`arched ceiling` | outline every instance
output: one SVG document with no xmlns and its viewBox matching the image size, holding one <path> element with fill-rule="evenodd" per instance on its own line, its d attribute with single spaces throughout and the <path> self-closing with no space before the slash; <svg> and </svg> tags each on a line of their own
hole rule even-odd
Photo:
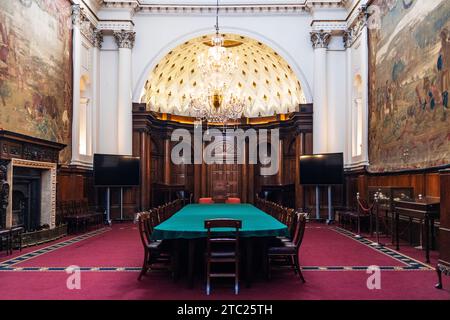
<svg viewBox="0 0 450 320">
<path fill-rule="evenodd" d="M 298 105 L 307 102 L 300 83 L 292 69 L 282 57 L 268 46 L 251 38 L 232 34 L 224 34 L 225 40 L 225 45 L 233 54 L 239 56 L 238 69 L 234 76 L 230 87 L 235 88 L 248 103 L 243 115 L 251 118 L 261 116 L 270 116 L 276 114 L 284 114 L 295 111 Z M 190 116 L 189 103 L 189 98 L 191 94 L 195 95 L 200 88 L 203 81 L 201 73 L 197 68 L 197 57 L 202 53 L 207 53 L 212 35 L 195 38 L 186 42 L 168 53 L 152 71 L 145 86 L 141 102 L 146 103 L 148 110 L 185 116 Z"/>
</svg>

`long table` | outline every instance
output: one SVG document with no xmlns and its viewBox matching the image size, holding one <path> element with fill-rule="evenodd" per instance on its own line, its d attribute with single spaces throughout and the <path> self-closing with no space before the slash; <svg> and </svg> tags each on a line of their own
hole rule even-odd
<svg viewBox="0 0 450 320">
<path fill-rule="evenodd" d="M 188 262 L 188 283 L 191 288 L 193 284 L 195 248 L 195 240 L 207 237 L 207 232 L 204 226 L 204 220 L 225 218 L 230 219 L 242 220 L 242 228 L 240 231 L 240 237 L 245 238 L 246 252 L 247 285 L 250 285 L 252 273 L 252 265 L 251 267 L 253 239 L 258 238 L 267 238 L 279 236 L 286 236 L 289 234 L 287 226 L 283 224 L 271 216 L 249 204 L 192 204 L 185 207 L 170 218 L 154 228 L 152 235 L 153 240 L 188 240 L 189 255 Z M 223 236 L 234 231 L 229 229 L 223 229 L 219 231 Z"/>
</svg>

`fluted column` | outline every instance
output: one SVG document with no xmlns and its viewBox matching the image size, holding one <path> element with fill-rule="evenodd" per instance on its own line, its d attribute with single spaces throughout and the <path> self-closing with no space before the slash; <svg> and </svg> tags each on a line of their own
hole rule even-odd
<svg viewBox="0 0 450 320">
<path fill-rule="evenodd" d="M 329 43 L 331 39 L 331 33 L 322 31 L 315 31 L 311 32 L 311 39 L 314 50 L 314 104 L 313 127 L 313 147 L 314 153 L 324 153 L 328 151 L 328 124 L 327 79 L 327 51 Z"/>
<path fill-rule="evenodd" d="M 80 116 L 79 112 L 80 100 L 80 89 L 81 67 L 81 32 L 80 28 L 81 20 L 81 10 L 80 5 L 74 4 L 72 8 L 73 46 L 72 50 L 73 60 L 73 91 L 72 126 L 72 158 L 71 163 L 75 165 L 81 163 L 80 154 Z"/>
<path fill-rule="evenodd" d="M 122 31 L 114 32 L 114 36 L 119 49 L 119 59 L 118 82 L 118 95 L 117 100 L 118 106 L 117 110 L 118 116 L 117 133 L 118 131 L 118 145 L 117 149 L 119 154 L 128 155 L 132 155 L 132 48 L 134 47 L 135 37 L 135 32 L 123 30 Z"/>
</svg>

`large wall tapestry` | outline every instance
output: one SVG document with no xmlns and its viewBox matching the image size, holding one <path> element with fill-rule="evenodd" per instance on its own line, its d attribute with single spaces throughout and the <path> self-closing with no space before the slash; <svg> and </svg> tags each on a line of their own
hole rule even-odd
<svg viewBox="0 0 450 320">
<path fill-rule="evenodd" d="M 0 128 L 69 145 L 61 154 L 60 162 L 67 163 L 70 159 L 72 100 L 71 21 L 71 2 L 67 0 L 0 0 Z"/>
<path fill-rule="evenodd" d="M 450 1 L 446 0 L 375 0 L 373 5 L 378 6 L 381 15 L 380 28 L 370 30 L 370 89 L 371 93 L 369 135 L 371 171 L 378 172 L 435 167 L 450 163 L 450 104 L 449 100 L 450 78 Z"/>
</svg>

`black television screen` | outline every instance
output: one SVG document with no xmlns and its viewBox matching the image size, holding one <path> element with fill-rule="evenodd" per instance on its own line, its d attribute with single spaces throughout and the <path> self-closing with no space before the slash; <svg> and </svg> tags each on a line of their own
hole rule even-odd
<svg viewBox="0 0 450 320">
<path fill-rule="evenodd" d="M 114 155 L 94 154 L 94 182 L 96 186 L 120 187 L 137 186 L 140 184 L 140 160 L 139 158 L 128 156 Z"/>
<path fill-rule="evenodd" d="M 332 154 L 326 154 L 306 155 L 301 157 L 300 162 L 300 183 L 303 185 L 339 185 L 343 184 L 344 175 L 343 172 L 343 153 L 336 153 Z"/>
</svg>

